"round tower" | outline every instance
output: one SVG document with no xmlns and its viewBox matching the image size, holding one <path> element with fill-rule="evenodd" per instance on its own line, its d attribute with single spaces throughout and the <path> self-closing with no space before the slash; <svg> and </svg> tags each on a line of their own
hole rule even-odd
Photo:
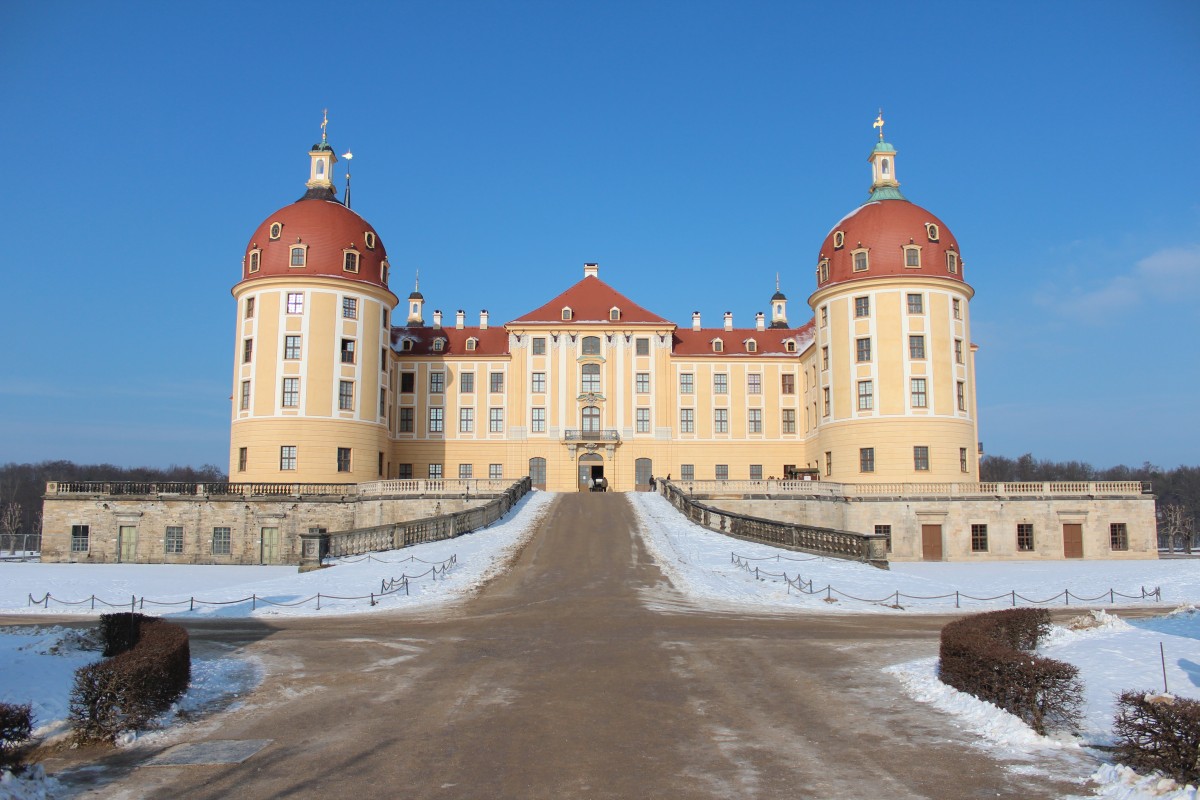
<svg viewBox="0 0 1200 800">
<path fill-rule="evenodd" d="M 978 481 L 978 447 L 973 350 L 970 344 L 969 302 L 974 291 L 964 280 L 963 263 L 956 238 L 939 218 L 904 198 L 896 178 L 896 149 L 883 139 L 882 117 L 875 122 L 881 134 L 869 157 L 873 179 L 868 201 L 838 222 L 821 245 L 816 266 L 817 290 L 809 299 L 815 318 L 815 437 L 808 454 L 823 479 L 852 483 L 877 482 L 923 482 Z"/>
<path fill-rule="evenodd" d="M 361 482 L 380 478 L 388 450 L 387 383 L 390 313 L 399 300 L 388 288 L 388 262 L 385 247 L 372 226 L 337 199 L 331 171 L 337 160 L 322 125 L 322 140 L 312 147 L 305 196 L 266 218 L 251 235 L 243 258 L 241 280 L 231 289 L 237 304 L 229 475 L 232 481 L 326 483 Z"/>
</svg>

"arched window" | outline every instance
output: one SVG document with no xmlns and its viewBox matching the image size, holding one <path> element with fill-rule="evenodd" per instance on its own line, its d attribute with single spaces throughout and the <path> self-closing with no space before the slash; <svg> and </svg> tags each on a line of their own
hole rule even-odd
<svg viewBox="0 0 1200 800">
<path fill-rule="evenodd" d="M 885 158 L 886 159 L 882 159 L 882 173 L 885 177 L 890 174 L 889 160 Z"/>
<path fill-rule="evenodd" d="M 404 339 L 402 342 L 402 350 L 406 352 L 413 350 L 413 340 L 409 339 Z"/>
<path fill-rule="evenodd" d="M 785 352 L 796 352 L 796 344 L 794 340 L 790 339 L 785 342 Z"/>
<path fill-rule="evenodd" d="M 581 391 L 585 393 L 600 393 L 600 366 L 597 364 L 585 364 L 582 366 L 581 383 Z"/>
<path fill-rule="evenodd" d="M 584 336 L 582 342 L 582 355 L 600 355 L 601 350 L 600 337 L 596 336 Z"/>
<path fill-rule="evenodd" d="M 723 341 L 718 338 L 712 341 L 712 348 L 713 352 L 718 353 L 723 352 Z"/>
<path fill-rule="evenodd" d="M 757 352 L 757 342 L 753 339 L 749 339 L 745 341 L 745 346 L 746 352 L 752 353 Z"/>
<path fill-rule="evenodd" d="M 260 253 L 257 249 L 250 253 L 249 268 L 249 273 L 254 273 L 258 271 L 260 267 Z"/>
<path fill-rule="evenodd" d="M 573 314 L 571 307 L 563 307 L 561 314 L 562 320 L 567 321 L 572 320 Z"/>
<path fill-rule="evenodd" d="M 909 268 L 919 268 L 921 265 L 920 255 L 921 256 L 920 248 L 916 246 L 907 246 L 904 248 L 905 258 L 905 266 Z"/>
<path fill-rule="evenodd" d="M 610 311 L 610 321 L 619 321 L 621 318 L 621 312 L 619 308 L 613 307 Z"/>
<path fill-rule="evenodd" d="M 818 281 L 822 283 L 827 281 L 829 277 L 829 258 L 822 258 L 819 263 L 818 268 Z M 782 304 L 777 304 L 777 314 L 782 315 Z"/>
<path fill-rule="evenodd" d="M 344 271 L 353 273 L 357 273 L 359 269 L 359 254 L 352 251 L 346 251 L 344 254 Z"/>
<path fill-rule="evenodd" d="M 319 176 L 323 176 L 325 173 L 325 165 L 323 160 L 318 160 L 316 166 L 316 174 Z"/>
<path fill-rule="evenodd" d="M 436 338 L 433 342 L 433 350 L 439 352 L 443 350 L 445 344 L 445 340 L 441 338 Z"/>
<path fill-rule="evenodd" d="M 292 247 L 290 251 L 290 265 L 293 267 L 304 267 L 306 262 L 306 247 L 299 245 Z"/>
<path fill-rule="evenodd" d="M 581 420 L 581 425 L 583 433 L 597 433 L 601 430 L 600 423 L 600 411 L 599 407 L 593 406 L 587 406 L 582 409 Z"/>
<path fill-rule="evenodd" d="M 476 350 L 478 339 L 471 337 L 466 340 L 466 351 L 472 351 Z"/>
<path fill-rule="evenodd" d="M 947 267 L 948 272 L 952 274 L 957 274 L 959 265 L 958 255 L 952 251 L 946 253 Z"/>
<path fill-rule="evenodd" d="M 853 270 L 856 272 L 867 271 L 869 267 L 868 256 L 868 252 L 864 249 L 853 251 Z"/>
</svg>

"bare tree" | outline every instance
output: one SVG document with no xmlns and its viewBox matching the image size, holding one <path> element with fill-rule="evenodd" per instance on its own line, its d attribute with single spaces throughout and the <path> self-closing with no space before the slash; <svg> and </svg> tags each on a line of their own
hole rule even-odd
<svg viewBox="0 0 1200 800">
<path fill-rule="evenodd" d="M 0 513 L 0 530 L 4 535 L 4 539 L 8 544 L 7 549 L 15 551 L 16 547 L 16 534 L 20 531 L 22 522 L 22 510 L 20 504 L 15 502 L 8 502 Z"/>
<path fill-rule="evenodd" d="M 1194 529 L 1194 522 L 1187 507 L 1177 503 L 1171 503 L 1163 506 L 1162 511 L 1162 528 L 1167 540 L 1169 551 L 1174 552 L 1177 546 L 1190 554 L 1192 550 Z"/>
</svg>

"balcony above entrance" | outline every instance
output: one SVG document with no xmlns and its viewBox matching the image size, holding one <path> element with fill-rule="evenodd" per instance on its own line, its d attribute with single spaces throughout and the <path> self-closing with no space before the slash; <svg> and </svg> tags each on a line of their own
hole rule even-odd
<svg viewBox="0 0 1200 800">
<path fill-rule="evenodd" d="M 620 437 L 619 431 L 614 429 L 563 429 L 564 442 L 620 442 Z"/>
</svg>

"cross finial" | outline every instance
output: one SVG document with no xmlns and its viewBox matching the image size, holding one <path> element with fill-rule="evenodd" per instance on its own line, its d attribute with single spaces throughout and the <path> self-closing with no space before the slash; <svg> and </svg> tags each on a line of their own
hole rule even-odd
<svg viewBox="0 0 1200 800">
<path fill-rule="evenodd" d="M 880 142 L 884 141 L 883 127 L 885 123 L 882 114 L 882 110 L 880 107 L 878 117 L 873 124 L 874 127 L 879 129 L 879 140 Z"/>
<path fill-rule="evenodd" d="M 323 120 L 321 124 L 322 137 L 322 141 L 324 144 L 327 140 L 326 130 L 328 122 L 328 110 L 324 108 L 323 113 Z"/>
</svg>

